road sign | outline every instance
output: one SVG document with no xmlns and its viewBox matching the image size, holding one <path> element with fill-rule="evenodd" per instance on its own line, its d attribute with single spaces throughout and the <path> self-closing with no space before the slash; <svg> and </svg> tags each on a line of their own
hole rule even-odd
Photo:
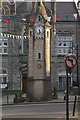
<svg viewBox="0 0 80 120">
<path fill-rule="evenodd" d="M 68 68 L 74 68 L 75 67 L 77 63 L 77 59 L 73 56 L 68 56 L 67 58 L 66 56 L 65 63 Z"/>
</svg>

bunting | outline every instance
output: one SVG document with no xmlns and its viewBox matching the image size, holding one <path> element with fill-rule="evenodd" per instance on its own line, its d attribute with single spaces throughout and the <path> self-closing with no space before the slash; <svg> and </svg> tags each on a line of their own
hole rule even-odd
<svg viewBox="0 0 80 120">
<path fill-rule="evenodd" d="M 59 22 L 60 17 L 61 16 L 56 16 L 56 17 Z"/>
<path fill-rule="evenodd" d="M 69 15 L 66 15 L 66 19 L 68 19 Z"/>
<path fill-rule="evenodd" d="M 24 18 L 21 19 L 24 21 L 26 21 L 26 19 Z"/>
<path fill-rule="evenodd" d="M 40 18 L 39 19 L 42 23 L 42 18 Z"/>
<path fill-rule="evenodd" d="M 33 24 L 34 18 L 29 19 L 31 20 L 31 24 L 32 22 Z"/>
<path fill-rule="evenodd" d="M 9 19 L 7 19 L 5 20 L 7 24 L 9 23 Z"/>
<path fill-rule="evenodd" d="M 16 23 L 15 24 L 19 23 L 25 24 L 29 24 L 26 22 L 26 18 L 22 18 L 22 21 L 24 21 L 24 23 L 23 22 L 19 22 L 19 21 L 16 17 L 14 20 L 6 19 L 4 20 L 0 19 L 0 22 L 5 21 L 6 21 L 6 25 L 7 23 L 8 25 L 9 21 Z M 76 20 L 78 15 L 77 13 L 73 14 L 66 14 L 65 16 L 65 13 L 64 16 L 66 19 L 70 18 L 68 17 L 73 15 Z M 61 14 L 58 16 L 56 16 L 56 18 L 59 22 L 60 19 L 60 15 L 63 15 L 63 14 Z M 34 18 L 32 18 L 30 20 L 32 24 L 34 22 Z M 50 22 L 51 18 L 52 17 L 48 17 L 48 22 Z M 42 22 L 42 18 L 40 16 L 39 20 Z"/>
<path fill-rule="evenodd" d="M 50 22 L 51 18 L 52 17 L 48 17 L 48 22 Z"/>
<path fill-rule="evenodd" d="M 30 38 L 30 36 L 26 36 L 16 35 L 3 33 L 0 33 L 0 36 L 10 38 L 11 38 L 15 39 L 13 38 L 18 39 L 23 39 Z"/>
<path fill-rule="evenodd" d="M 19 19 L 14 19 L 14 23 L 16 24 L 18 20 Z"/>
<path fill-rule="evenodd" d="M 76 20 L 77 18 L 77 14 L 73 14 L 73 15 L 75 18 Z"/>
</svg>

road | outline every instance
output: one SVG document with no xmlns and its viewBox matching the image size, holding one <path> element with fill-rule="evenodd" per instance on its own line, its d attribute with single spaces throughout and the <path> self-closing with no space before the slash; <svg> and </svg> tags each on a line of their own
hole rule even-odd
<svg viewBox="0 0 80 120">
<path fill-rule="evenodd" d="M 66 104 L 64 103 L 52 103 L 48 104 L 31 104 L 17 105 L 13 105 L 3 106 L 2 110 L 2 114 L 3 118 L 64 118 L 66 115 Z M 70 112 L 69 113 L 71 118 L 73 109 L 73 105 L 71 102 L 69 105 L 69 110 Z"/>
</svg>

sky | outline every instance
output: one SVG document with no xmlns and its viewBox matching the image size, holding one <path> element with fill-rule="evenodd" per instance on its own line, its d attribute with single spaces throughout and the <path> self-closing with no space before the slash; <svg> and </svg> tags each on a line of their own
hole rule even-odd
<svg viewBox="0 0 80 120">
<path fill-rule="evenodd" d="M 55 0 L 58 1 L 62 2 L 60 1 L 64 2 L 62 1 L 66 2 L 68 1 L 72 2 L 70 1 L 75 1 L 77 5 L 78 0 Z M 31 1 L 29 0 L 6 0 L 9 1 Z M 37 0 L 30 0 L 33 1 L 39 1 Z M 45 1 L 51 1 L 49 0 L 42 0 Z"/>
</svg>

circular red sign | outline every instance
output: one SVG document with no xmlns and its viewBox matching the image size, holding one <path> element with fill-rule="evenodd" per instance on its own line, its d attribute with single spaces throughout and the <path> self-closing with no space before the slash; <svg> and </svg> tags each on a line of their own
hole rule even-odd
<svg viewBox="0 0 80 120">
<path fill-rule="evenodd" d="M 70 68 L 74 68 L 75 67 L 77 63 L 77 59 L 73 56 L 68 56 L 67 58 L 66 56 L 65 62 L 66 66 Z M 70 63 L 73 65 L 71 66 L 70 67 L 67 63 L 67 60 L 71 62 Z M 75 60 L 75 64 L 73 64 L 73 63 L 70 57 L 71 57 Z"/>
</svg>

